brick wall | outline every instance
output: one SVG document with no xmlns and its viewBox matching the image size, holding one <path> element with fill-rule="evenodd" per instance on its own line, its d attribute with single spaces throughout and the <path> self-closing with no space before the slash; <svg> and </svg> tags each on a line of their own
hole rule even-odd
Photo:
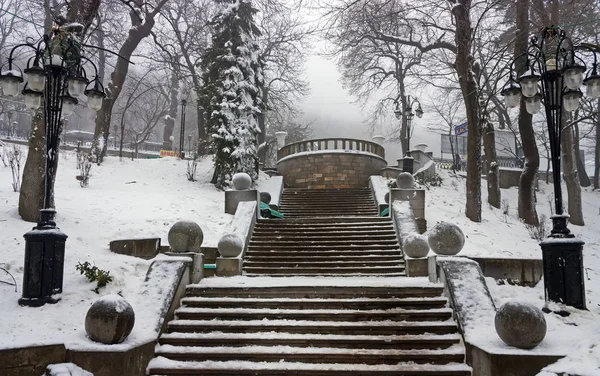
<svg viewBox="0 0 600 376">
<path fill-rule="evenodd" d="M 382 169 L 387 165 L 385 160 L 375 155 L 352 152 L 344 153 L 335 153 L 320 152 L 314 153 L 294 155 L 284 158 L 278 162 L 277 167 L 280 175 L 282 175 L 286 186 L 294 188 L 309 188 L 314 189 L 337 188 L 360 188 L 369 186 L 369 175 L 380 175 Z"/>
</svg>

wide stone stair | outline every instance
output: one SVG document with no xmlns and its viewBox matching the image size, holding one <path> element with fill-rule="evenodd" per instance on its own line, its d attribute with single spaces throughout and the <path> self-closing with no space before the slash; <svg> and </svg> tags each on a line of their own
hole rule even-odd
<svg viewBox="0 0 600 376">
<path fill-rule="evenodd" d="M 149 375 L 338 375 L 390 376 L 427 375 L 462 376 L 470 375 L 470 368 L 464 365 L 465 350 L 441 287 L 324 286 L 300 285 L 263 287 L 214 287 L 190 286 L 180 308 L 176 312 L 176 319 L 168 324 L 168 332 L 160 337 L 156 353 L 148 368 Z M 280 278 L 270 278 L 276 286 Z"/>
<path fill-rule="evenodd" d="M 379 275 L 398 276 L 405 275 L 404 262 L 390 217 L 378 217 L 376 206 L 368 189 L 331 189 L 325 190 L 285 189 L 282 195 L 280 210 L 285 214 L 284 220 L 259 219 L 256 225 L 244 260 L 243 269 L 247 275 L 300 276 L 319 275 L 323 276 L 342 275 L 350 276 L 365 275 Z"/>
<path fill-rule="evenodd" d="M 208 278 L 187 287 L 186 294 L 156 348 L 156 356 L 148 366 L 148 375 L 307 376 L 470 376 L 472 371 L 465 363 L 465 349 L 441 286 L 404 277 L 403 259 L 390 218 L 379 217 L 368 190 L 324 190 L 320 192 L 285 189 L 281 209 L 286 217 L 282 220 L 260 219 L 256 225 L 242 266 L 245 276 L 234 278 Z"/>
</svg>

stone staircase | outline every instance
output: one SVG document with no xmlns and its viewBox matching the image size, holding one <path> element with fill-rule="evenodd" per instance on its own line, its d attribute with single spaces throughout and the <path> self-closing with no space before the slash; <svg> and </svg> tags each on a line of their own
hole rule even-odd
<svg viewBox="0 0 600 376">
<path fill-rule="evenodd" d="M 376 206 L 368 189 L 325 189 L 319 190 L 297 189 L 285 189 L 280 200 L 280 210 L 286 215 L 284 220 L 258 220 L 245 257 L 243 268 L 246 275 L 301 276 L 319 275 L 324 276 L 344 275 L 348 276 L 367 275 L 380 275 L 397 276 L 404 275 L 404 262 L 390 217 L 378 217 Z"/>
<path fill-rule="evenodd" d="M 199 284 L 188 286 L 180 307 L 156 346 L 156 357 L 148 366 L 148 375 L 173 375 L 348 376 L 470 376 L 472 370 L 464 364 L 465 349 L 441 286 L 404 278 L 401 255 L 390 219 L 377 217 L 374 203 L 367 196 L 368 190 L 336 191 L 311 192 L 304 190 L 284 190 L 281 208 L 287 218 L 283 220 L 260 220 L 255 228 L 243 267 L 246 277 L 206 279 Z M 316 212 L 314 199 L 321 199 L 322 206 Z M 362 202 L 351 210 L 355 202 Z"/>
</svg>

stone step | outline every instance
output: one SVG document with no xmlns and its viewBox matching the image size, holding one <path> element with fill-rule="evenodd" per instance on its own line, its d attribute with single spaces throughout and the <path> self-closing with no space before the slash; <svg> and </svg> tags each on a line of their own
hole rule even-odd
<svg viewBox="0 0 600 376">
<path fill-rule="evenodd" d="M 347 322 L 325 321 L 274 320 L 253 320 L 248 321 L 232 320 L 174 320 L 169 322 L 167 328 L 168 332 L 201 333 L 217 332 L 228 333 L 253 333 L 268 332 L 314 334 L 361 335 L 383 335 L 430 334 L 452 334 L 457 333 L 457 326 L 453 321 L 441 322 L 419 322 L 365 321 Z"/>
<path fill-rule="evenodd" d="M 322 298 L 326 299 L 333 298 L 337 299 L 372 298 L 427 298 L 431 297 L 440 298 L 443 292 L 443 287 L 439 286 L 397 287 L 387 286 L 383 287 L 373 286 L 320 286 L 316 284 L 312 286 L 297 286 L 293 285 L 266 287 L 206 287 L 195 285 L 188 285 L 186 289 L 187 296 L 243 298 Z"/>
<path fill-rule="evenodd" d="M 287 275 L 338 275 L 343 274 L 366 275 L 380 275 L 390 273 L 404 273 L 405 269 L 404 266 L 384 266 L 354 267 L 331 267 L 327 266 L 299 267 L 277 267 L 273 268 L 269 267 L 259 267 L 249 266 L 243 268 L 243 271 L 249 274 Z"/>
<path fill-rule="evenodd" d="M 364 245 L 340 244 L 330 245 L 307 245 L 303 246 L 283 245 L 272 246 L 262 245 L 250 245 L 248 248 L 249 251 L 267 251 L 271 250 L 286 251 L 296 251 L 300 252 L 307 251 L 332 251 L 355 250 L 399 250 L 398 244 Z"/>
<path fill-rule="evenodd" d="M 395 266 L 404 264 L 404 261 L 400 258 L 392 260 L 379 260 L 357 261 L 353 261 L 341 260 L 333 258 L 329 260 L 311 261 L 278 261 L 258 259 L 245 260 L 243 264 L 244 268 L 248 267 L 269 268 L 289 268 L 298 267 L 303 268 L 309 266 L 330 267 L 353 267 L 351 268 L 362 267 L 389 266 Z"/>
<path fill-rule="evenodd" d="M 332 348 L 383 349 L 444 349 L 461 342 L 460 334 L 432 335 L 428 334 L 416 335 L 391 336 L 381 335 L 374 336 L 364 335 L 329 335 L 313 334 L 265 333 L 176 333 L 166 333 L 159 338 L 159 345 L 190 346 L 230 346 L 234 347 L 255 346 L 259 345 L 264 346 L 324 347 Z"/>
<path fill-rule="evenodd" d="M 184 297 L 181 301 L 182 305 L 189 307 L 212 308 L 268 308 L 291 309 L 390 309 L 394 308 L 413 309 L 434 309 L 446 307 L 448 300 L 444 297 L 416 298 L 368 298 L 346 299 L 324 298 L 244 298 L 218 297 Z"/>
<path fill-rule="evenodd" d="M 341 246 L 344 245 L 353 245 L 357 246 L 366 245 L 382 245 L 399 246 L 398 240 L 394 237 L 382 238 L 362 238 L 348 239 L 341 237 L 335 238 L 333 237 L 328 239 L 315 239 L 317 240 L 309 239 L 274 239 L 266 241 L 264 240 L 255 240 L 253 237 L 248 244 L 252 247 L 257 246 L 267 247 L 294 246 L 302 247 L 307 246 L 314 246 L 327 247 L 333 245 Z"/>
<path fill-rule="evenodd" d="M 397 236 L 392 226 L 388 227 L 381 227 L 381 229 L 361 229 L 349 230 L 339 229 L 335 231 L 325 231 L 319 230 L 307 231 L 303 231 L 279 229 L 274 229 L 274 230 L 262 228 L 254 228 L 253 237 L 284 237 L 287 239 L 297 237 L 306 237 L 310 236 L 315 238 L 322 237 L 327 237 L 331 235 L 338 236 L 363 237 L 368 236 Z"/>
<path fill-rule="evenodd" d="M 396 248 L 391 248 L 386 250 L 328 250 L 330 251 L 322 250 L 314 250 L 308 249 L 299 251 L 295 250 L 258 249 L 258 250 L 249 249 L 245 254 L 245 258 L 254 257 L 260 257 L 267 256 L 288 258 L 286 257 L 300 257 L 304 258 L 311 257 L 331 257 L 344 256 L 355 257 L 388 256 L 401 257 L 402 254 L 400 250 Z"/>
<path fill-rule="evenodd" d="M 390 224 L 392 223 L 390 218 L 388 217 L 354 216 L 356 217 L 345 217 L 341 218 L 343 223 L 360 222 L 362 224 L 367 223 L 371 223 L 380 224 L 380 222 L 384 222 Z M 271 224 L 292 223 L 306 224 L 305 220 L 272 219 L 271 219 L 258 219 L 257 222 L 258 224 L 267 223 Z M 336 217 L 325 216 L 324 217 L 311 219 L 310 224 L 325 224 L 334 223 L 338 222 Z"/>
<path fill-rule="evenodd" d="M 311 364 L 280 362 L 266 363 L 244 362 L 220 362 L 206 361 L 194 362 L 176 361 L 163 358 L 154 358 L 148 366 L 148 375 L 174 376 L 185 375 L 202 375 L 211 376 L 216 375 L 239 376 L 289 376 L 293 375 L 312 376 L 437 376 L 471 376 L 471 368 L 463 364 L 451 364 L 441 365 L 401 363 L 394 365 L 377 365 L 373 366 L 357 364 Z"/>
<path fill-rule="evenodd" d="M 282 241 L 286 242 L 307 241 L 313 242 L 350 241 L 356 240 L 361 241 L 371 240 L 375 241 L 384 240 L 392 240 L 397 241 L 396 234 L 391 231 L 389 231 L 382 233 L 376 233 L 373 235 L 368 236 L 362 235 L 357 235 L 353 233 L 338 234 L 334 232 L 330 233 L 330 235 L 316 235 L 309 232 L 302 234 L 292 233 L 289 235 L 284 235 L 276 233 L 254 233 L 251 239 L 254 242 L 277 242 Z"/>
<path fill-rule="evenodd" d="M 287 347 L 256 346 L 242 347 L 203 347 L 189 346 L 181 347 L 169 345 L 158 345 L 156 355 L 175 360 L 190 361 L 208 360 L 217 361 L 248 361 L 277 362 L 284 361 L 288 362 L 319 363 L 372 364 L 395 364 L 408 361 L 420 364 L 444 364 L 464 361 L 464 349 L 456 346 L 445 349 L 427 350 L 429 349 L 415 350 L 391 349 L 362 349 Z"/>
<path fill-rule="evenodd" d="M 274 256 L 270 255 L 260 256 L 247 256 L 244 258 L 244 262 L 276 262 L 299 263 L 318 263 L 334 261 L 339 262 L 371 262 L 369 261 L 388 262 L 394 261 L 397 262 L 403 262 L 404 260 L 399 252 L 397 255 L 383 256 L 376 256 L 372 255 L 362 256 L 340 256 L 336 255 L 324 256 L 313 256 L 309 258 L 302 256 Z"/>
<path fill-rule="evenodd" d="M 406 273 L 404 271 L 402 272 L 393 273 L 387 272 L 383 273 L 368 271 L 370 272 L 361 272 L 341 274 L 333 272 L 305 273 L 296 273 L 298 272 L 284 274 L 280 273 L 279 274 L 267 273 L 254 273 L 244 272 L 244 276 L 251 277 L 312 277 L 310 278 L 319 277 L 346 277 L 344 278 L 357 277 L 363 278 L 370 277 L 406 277 Z"/>
<path fill-rule="evenodd" d="M 211 320 L 215 319 L 224 320 L 279 320 L 334 321 L 384 321 L 382 320 L 411 322 L 418 321 L 444 321 L 452 318 L 452 310 L 448 308 L 425 310 L 411 310 L 399 309 L 377 310 L 373 309 L 361 310 L 353 310 L 345 309 L 341 310 L 321 309 L 302 309 L 298 310 L 290 309 L 242 308 L 235 309 L 184 307 L 175 310 L 176 319 L 183 320 Z"/>
</svg>

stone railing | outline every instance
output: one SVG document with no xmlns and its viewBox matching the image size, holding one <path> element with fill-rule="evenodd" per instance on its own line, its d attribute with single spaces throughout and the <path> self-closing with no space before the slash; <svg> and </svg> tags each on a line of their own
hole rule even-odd
<svg viewBox="0 0 600 376">
<path fill-rule="evenodd" d="M 279 150 L 277 156 L 279 160 L 288 156 L 303 152 L 333 150 L 354 151 L 375 154 L 385 160 L 385 149 L 380 145 L 370 141 L 353 139 L 333 138 L 328 138 L 326 139 L 317 139 L 298 142 L 286 145 Z"/>
<path fill-rule="evenodd" d="M 284 146 L 278 152 L 277 168 L 287 187 L 296 188 L 323 189 L 366 188 L 369 183 L 369 176 L 374 175 L 380 175 L 382 170 L 386 165 L 384 148 L 380 145 L 369 141 L 350 139 L 318 139 L 299 142 Z"/>
</svg>

